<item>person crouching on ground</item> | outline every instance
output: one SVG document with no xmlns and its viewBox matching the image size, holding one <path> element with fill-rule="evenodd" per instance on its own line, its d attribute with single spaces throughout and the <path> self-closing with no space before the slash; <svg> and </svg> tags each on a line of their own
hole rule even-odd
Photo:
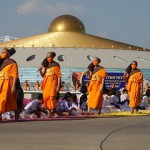
<svg viewBox="0 0 150 150">
<path fill-rule="evenodd" d="M 80 98 L 80 108 L 82 112 L 82 114 L 86 114 L 87 112 L 87 95 L 82 95 Z"/>
<path fill-rule="evenodd" d="M 63 100 L 61 100 L 63 101 L 58 103 L 58 108 L 59 114 L 64 115 L 69 115 L 70 113 L 70 109 L 72 101 L 72 94 L 69 92 L 67 92 L 64 96 Z"/>
<path fill-rule="evenodd" d="M 110 90 L 108 89 L 106 89 L 104 90 L 103 99 L 102 112 L 105 113 L 110 113 L 112 109 L 112 107 L 110 103 L 111 103 Z"/>
<path fill-rule="evenodd" d="M 146 92 L 146 93 L 142 100 L 140 108 L 141 106 L 141 109 L 146 110 L 150 110 L 150 90 L 149 88 Z"/>
<path fill-rule="evenodd" d="M 119 104 L 119 96 L 118 98 L 117 94 L 115 90 L 111 90 L 110 92 L 111 96 L 110 95 L 111 101 L 110 100 L 111 104 L 114 108 L 115 109 L 119 111 L 121 108 Z"/>
<path fill-rule="evenodd" d="M 70 113 L 69 111 L 70 115 L 78 115 L 82 114 L 82 110 L 81 110 L 79 106 L 78 108 L 78 102 L 76 94 L 72 94 L 72 99 L 70 107 Z"/>
<path fill-rule="evenodd" d="M 39 119 L 43 111 L 42 110 L 42 104 L 44 103 L 43 96 L 44 95 L 40 94 L 38 96 L 38 100 L 34 100 L 26 105 L 24 109 L 26 115 L 27 114 L 35 114 Z"/>
<path fill-rule="evenodd" d="M 128 92 L 125 88 L 124 90 L 123 88 L 122 93 L 120 97 L 120 104 L 122 107 L 124 111 L 130 111 L 129 103 L 129 99 Z"/>
</svg>

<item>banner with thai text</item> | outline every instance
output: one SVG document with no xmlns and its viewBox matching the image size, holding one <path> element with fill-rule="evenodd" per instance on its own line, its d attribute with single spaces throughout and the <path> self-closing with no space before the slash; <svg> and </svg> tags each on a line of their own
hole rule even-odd
<svg viewBox="0 0 150 150">
<path fill-rule="evenodd" d="M 117 90 L 119 90 L 123 88 L 125 88 L 125 80 L 123 78 L 123 73 L 114 73 L 110 72 L 112 73 L 107 73 L 108 75 L 106 79 L 105 77 L 105 88 L 109 88 L 108 89 L 110 88 L 112 83 L 114 83 Z M 75 82 L 79 82 L 83 85 L 85 85 L 90 82 L 90 80 L 86 75 L 86 73 L 82 72 L 73 72 L 72 75 L 72 80 L 75 84 Z"/>
</svg>

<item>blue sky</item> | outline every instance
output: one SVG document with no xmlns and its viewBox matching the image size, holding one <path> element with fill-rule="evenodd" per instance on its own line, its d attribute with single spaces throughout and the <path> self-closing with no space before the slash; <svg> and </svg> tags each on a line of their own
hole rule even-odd
<svg viewBox="0 0 150 150">
<path fill-rule="evenodd" d="M 86 32 L 90 34 L 96 35 L 115 40 L 148 48 L 150 48 L 150 0 L 4 0 L 0 2 L 0 36 L 8 35 L 20 38 L 23 37 L 39 34 L 47 32 L 48 27 L 51 21 L 56 17 L 60 15 L 66 14 L 70 14 L 75 16 L 79 18 L 84 24 L 86 28 Z"/>
</svg>

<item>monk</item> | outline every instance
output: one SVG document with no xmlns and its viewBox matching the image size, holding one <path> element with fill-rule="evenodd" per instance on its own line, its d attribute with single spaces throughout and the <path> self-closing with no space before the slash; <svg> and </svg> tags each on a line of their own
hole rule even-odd
<svg viewBox="0 0 150 150">
<path fill-rule="evenodd" d="M 38 80 L 35 85 L 36 92 L 37 91 L 39 91 L 39 87 L 40 87 Z"/>
<path fill-rule="evenodd" d="M 91 68 L 90 69 L 92 73 L 92 75 L 89 86 L 88 87 L 89 96 L 88 101 L 88 114 L 90 114 L 91 108 L 94 109 L 98 109 L 98 115 L 102 114 L 101 113 L 102 106 L 103 100 L 103 92 L 104 80 L 107 76 L 107 74 L 104 68 L 98 64 L 102 61 L 97 57 L 94 57 L 93 62 L 93 67 Z M 89 66 L 91 67 L 92 65 L 90 64 Z"/>
<path fill-rule="evenodd" d="M 56 118 L 57 114 L 56 112 L 57 102 L 56 98 L 58 91 L 59 93 L 61 82 L 61 72 L 59 64 L 53 60 L 56 55 L 55 52 L 49 52 L 47 53 L 47 57 L 42 63 L 42 67 L 39 68 L 40 73 L 43 78 L 42 84 L 41 87 L 43 91 L 43 95 L 44 103 L 45 108 L 48 110 L 48 117 L 52 117 L 51 116 L 53 113 Z"/>
<path fill-rule="evenodd" d="M 77 82 L 75 82 L 75 92 L 78 92 L 79 90 L 79 83 Z"/>
<path fill-rule="evenodd" d="M 139 108 L 142 99 L 143 89 L 143 76 L 142 72 L 138 69 L 137 70 L 137 65 L 138 65 L 136 61 L 132 61 L 132 62 L 126 70 L 126 72 L 124 74 L 124 79 L 125 79 L 127 84 L 126 85 L 126 89 L 128 90 L 129 98 L 129 106 L 132 108 L 131 113 L 137 112 L 138 110 L 138 106 Z"/>
<path fill-rule="evenodd" d="M 146 83 L 145 86 L 145 94 L 146 92 L 146 91 L 150 89 L 149 83 Z"/>
<path fill-rule="evenodd" d="M 12 59 L 8 58 L 10 57 L 10 53 L 9 49 L 5 48 L 1 50 L 1 59 L 3 59 L 3 61 L 0 67 L 0 120 L 2 120 L 2 116 L 1 114 L 5 112 L 11 111 L 15 111 L 15 119 L 18 120 L 19 118 L 19 116 L 17 110 L 17 97 L 16 84 L 18 77 L 18 66 L 16 62 Z"/>
<path fill-rule="evenodd" d="M 64 86 L 65 82 L 61 82 L 61 84 L 60 91 L 64 91 Z"/>
<path fill-rule="evenodd" d="M 29 86 L 27 81 L 25 81 L 24 84 L 24 90 L 27 91 L 29 90 Z"/>
</svg>

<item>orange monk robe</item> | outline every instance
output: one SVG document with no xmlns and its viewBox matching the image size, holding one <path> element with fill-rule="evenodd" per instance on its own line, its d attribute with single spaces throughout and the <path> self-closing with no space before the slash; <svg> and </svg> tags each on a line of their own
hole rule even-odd
<svg viewBox="0 0 150 150">
<path fill-rule="evenodd" d="M 147 85 L 146 83 L 145 87 L 145 91 L 146 91 L 150 88 L 148 83 Z"/>
<path fill-rule="evenodd" d="M 27 91 L 27 86 L 28 88 L 26 81 L 24 84 L 24 90 Z"/>
<path fill-rule="evenodd" d="M 75 83 L 75 91 L 78 91 L 79 89 L 79 84 L 77 83 Z"/>
<path fill-rule="evenodd" d="M 100 90 L 102 87 L 102 78 L 106 78 L 107 76 L 107 74 L 104 68 L 101 68 L 101 69 L 97 71 L 97 72 L 93 74 L 89 85 L 88 88 L 89 95 L 88 102 L 88 107 L 95 109 L 97 109 L 102 108 L 103 98 L 103 91 L 100 91 Z"/>
<path fill-rule="evenodd" d="M 24 89 L 25 91 L 29 90 L 29 86 L 27 82 L 25 82 L 24 85 Z"/>
<path fill-rule="evenodd" d="M 46 73 L 43 79 L 42 85 L 41 87 L 43 91 L 43 95 L 44 103 L 45 108 L 49 109 L 53 109 L 57 107 L 57 103 L 56 98 L 57 94 L 56 90 L 58 85 L 58 77 L 61 78 L 61 71 L 59 66 L 53 66 L 55 67 L 48 68 L 46 69 Z"/>
<path fill-rule="evenodd" d="M 61 86 L 60 91 L 64 91 L 64 86 Z"/>
<path fill-rule="evenodd" d="M 16 63 L 12 60 L 12 62 L 13 63 L 9 64 L 3 68 L 0 72 L 0 114 L 4 113 L 5 112 L 16 110 L 17 110 L 17 100 L 16 93 L 12 94 L 11 95 L 11 90 L 13 83 L 13 78 L 18 78 L 18 67 Z"/>
<path fill-rule="evenodd" d="M 130 103 L 129 104 L 130 107 L 134 108 L 140 105 L 141 101 L 141 84 L 143 81 L 143 77 L 142 72 L 137 72 L 133 74 L 129 77 L 128 82 L 126 86 L 127 91 L 128 89 L 129 99 Z"/>
<path fill-rule="evenodd" d="M 35 89 L 38 90 L 39 90 L 39 84 L 40 83 L 36 82 Z"/>
</svg>

